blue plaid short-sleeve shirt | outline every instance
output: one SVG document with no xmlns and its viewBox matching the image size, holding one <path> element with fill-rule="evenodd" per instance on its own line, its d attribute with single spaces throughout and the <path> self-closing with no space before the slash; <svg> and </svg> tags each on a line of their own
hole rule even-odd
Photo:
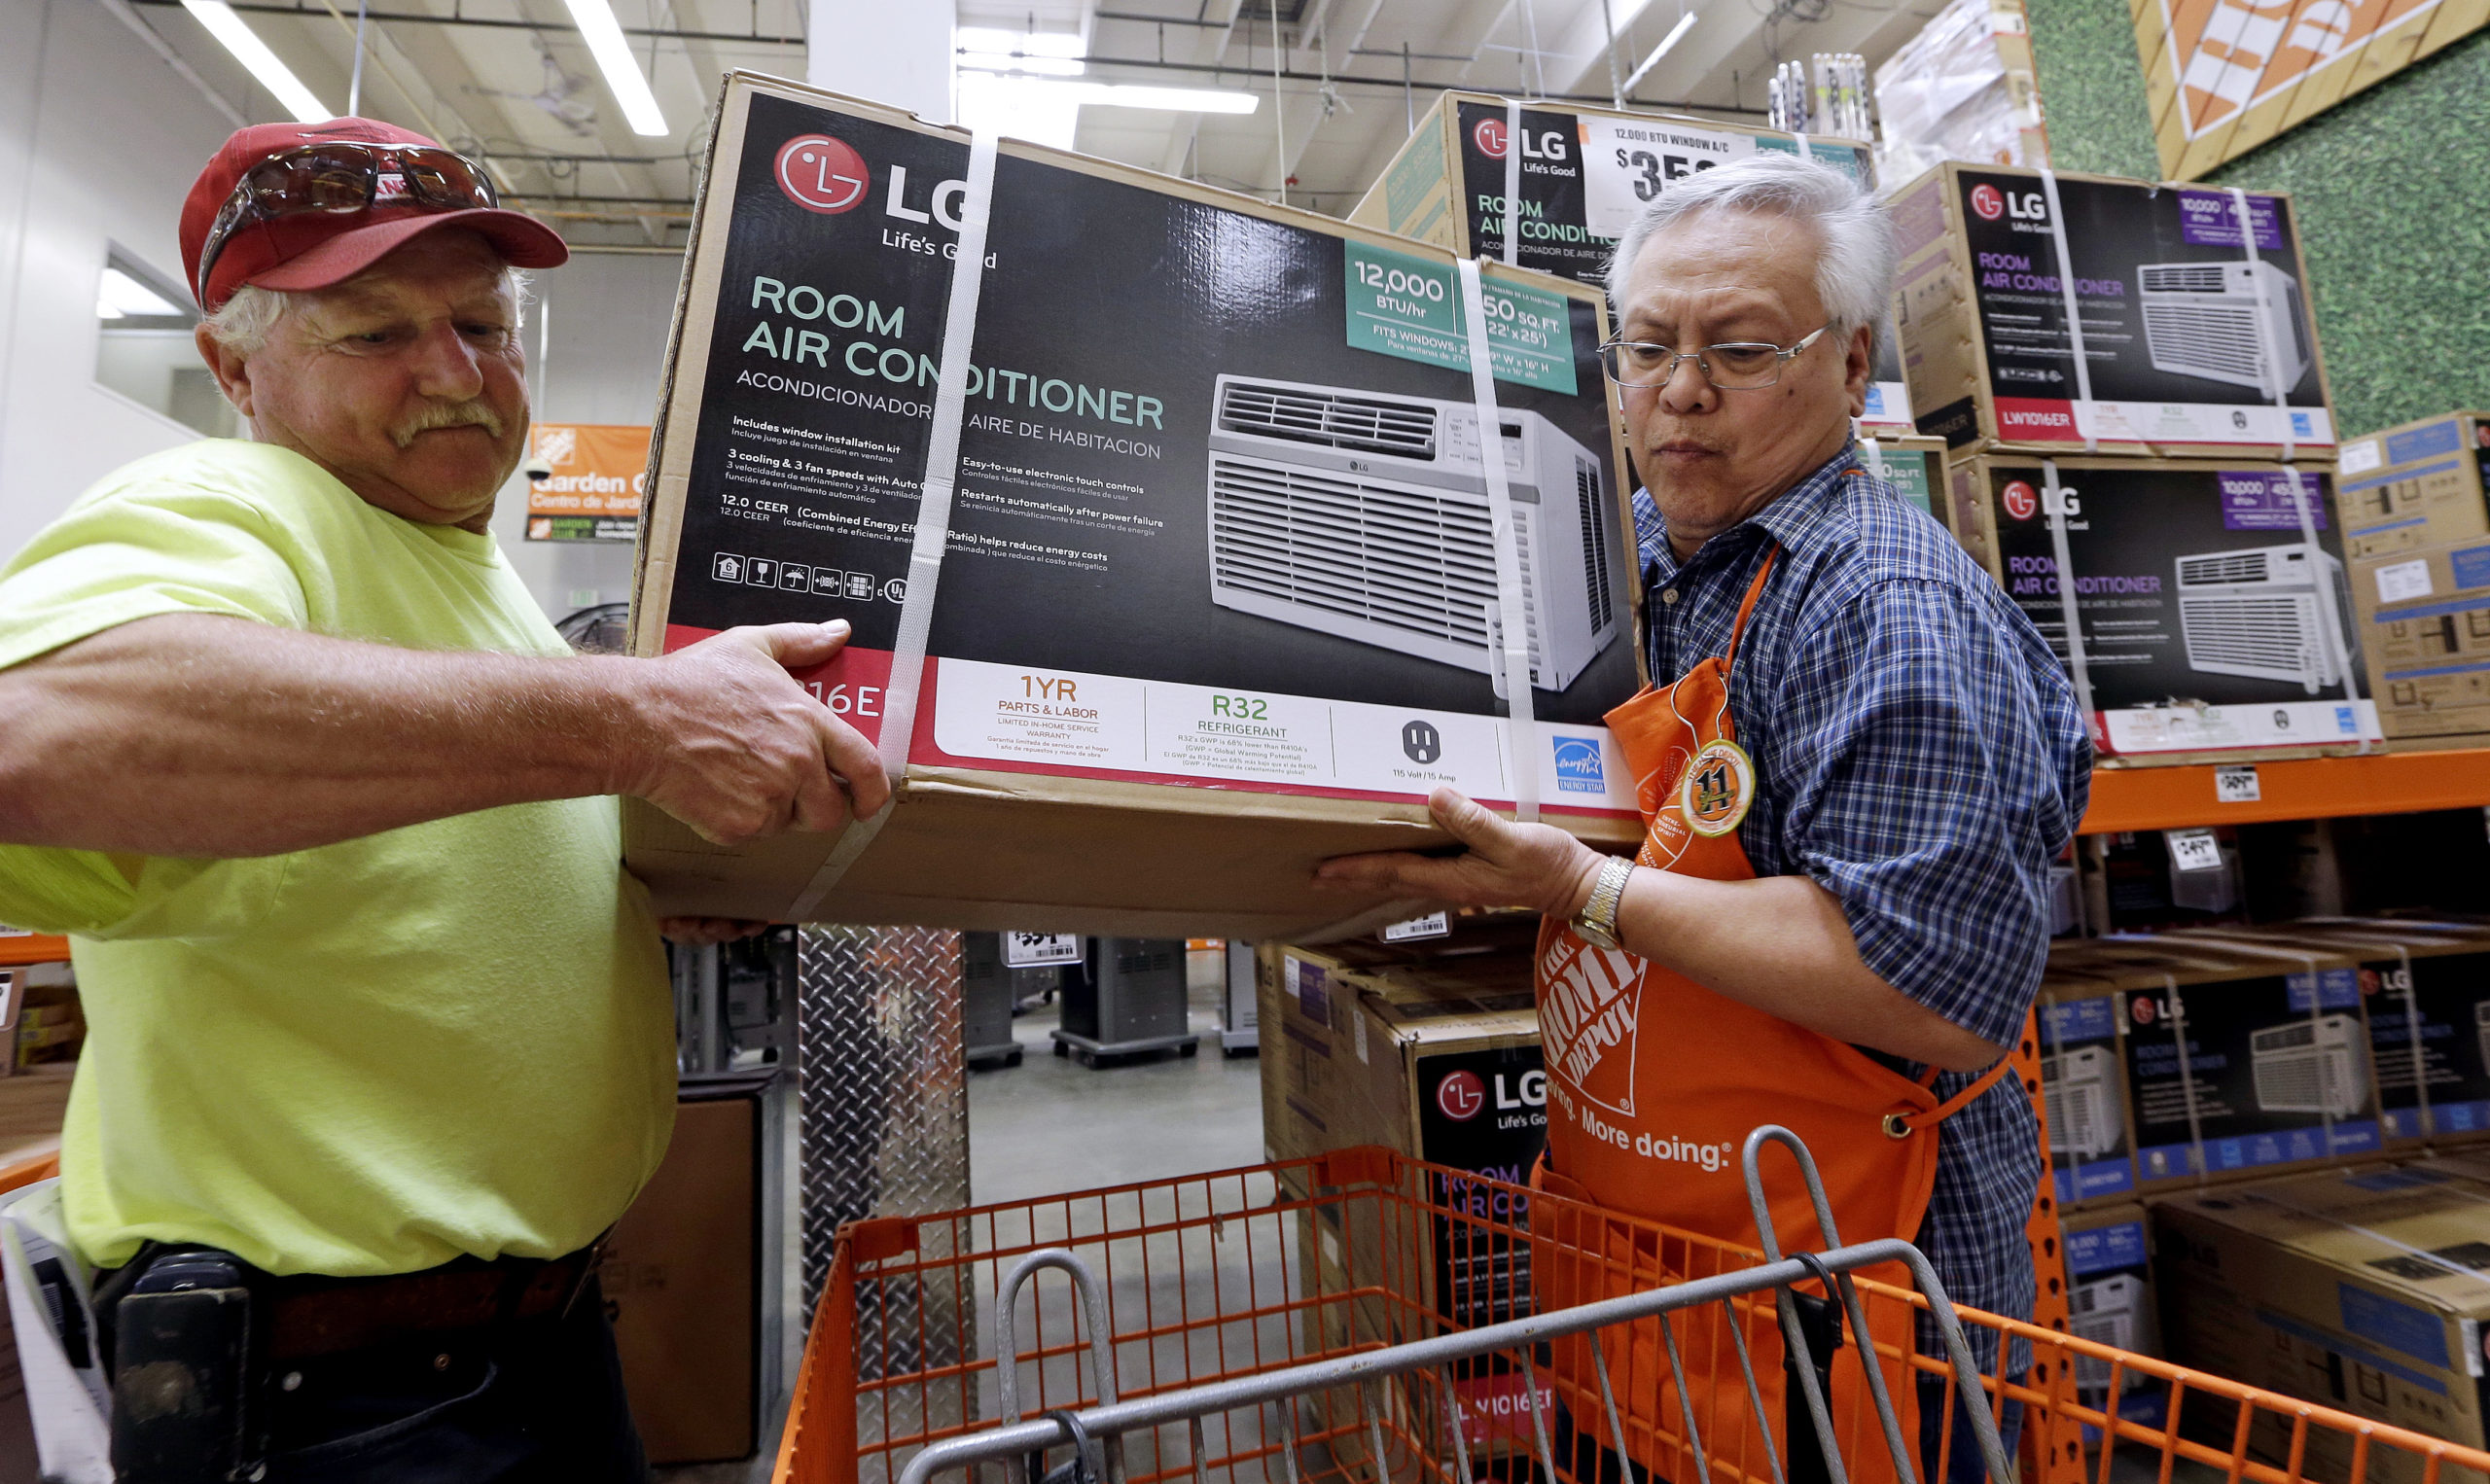
<svg viewBox="0 0 2490 1484">
<path fill-rule="evenodd" d="M 1865 963 L 1894 988 L 1988 1041 L 2011 1044 L 2038 991 L 2049 936 L 2048 867 L 2066 846 L 2087 803 L 2091 752 L 2083 718 L 2060 665 L 2030 621 L 1940 525 L 1862 470 L 1848 449 L 1768 505 L 1680 561 L 1648 490 L 1634 495 L 1652 677 L 1663 684 L 1726 649 L 1736 611 L 1758 565 L 1776 542 L 1782 551 L 1739 647 L 1728 689 L 1739 739 L 1756 760 L 1760 787 L 1739 837 L 1758 875 L 1806 874 L 1839 900 Z M 2027 1318 L 2034 1298 L 2024 1227 L 2043 1168 L 2029 1098 L 2010 1077 L 1943 1123 L 1935 1193 L 1918 1240 L 1958 1303 Z M 1943 1099 L 1973 1079 L 1947 1073 L 1934 1089 Z M 1882 1058 L 1914 1077 L 1923 1069 Z"/>
</svg>

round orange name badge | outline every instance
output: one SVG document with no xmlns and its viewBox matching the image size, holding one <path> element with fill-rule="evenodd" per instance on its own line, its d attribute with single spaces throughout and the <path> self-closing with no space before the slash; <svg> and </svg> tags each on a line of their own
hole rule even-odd
<svg viewBox="0 0 2490 1484">
<path fill-rule="evenodd" d="M 1733 741 L 1719 738 L 1703 745 L 1684 772 L 1679 800 L 1681 814 L 1689 830 L 1710 838 L 1725 835 L 1737 829 L 1750 808 L 1755 790 L 1755 766 L 1749 755 Z"/>
</svg>

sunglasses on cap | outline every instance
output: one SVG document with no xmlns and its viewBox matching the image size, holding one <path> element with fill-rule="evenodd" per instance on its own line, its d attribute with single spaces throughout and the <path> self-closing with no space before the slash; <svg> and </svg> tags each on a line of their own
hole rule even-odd
<svg viewBox="0 0 2490 1484">
<path fill-rule="evenodd" d="M 302 146 L 270 156 L 245 172 L 219 212 L 202 244 L 194 289 L 203 304 L 214 265 L 232 234 L 245 227 L 306 215 L 346 215 L 371 209 L 409 206 L 435 212 L 497 207 L 498 195 L 480 165 L 449 151 L 430 146 L 334 141 Z"/>
</svg>

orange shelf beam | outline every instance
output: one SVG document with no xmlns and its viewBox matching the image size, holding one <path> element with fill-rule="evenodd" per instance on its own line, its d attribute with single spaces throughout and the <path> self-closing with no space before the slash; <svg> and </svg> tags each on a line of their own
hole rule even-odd
<svg viewBox="0 0 2490 1484">
<path fill-rule="evenodd" d="M 2268 761 L 2255 764 L 2258 798 L 2227 802 L 2218 794 L 2216 765 L 2098 768 L 2093 775 L 2090 805 L 2080 831 L 2088 834 L 2217 825 L 2411 812 L 2490 804 L 2490 750 L 2459 750 Z"/>
<path fill-rule="evenodd" d="M 38 934 L 0 936 L 0 967 L 7 967 L 67 961 L 71 957 L 67 937 Z"/>
</svg>

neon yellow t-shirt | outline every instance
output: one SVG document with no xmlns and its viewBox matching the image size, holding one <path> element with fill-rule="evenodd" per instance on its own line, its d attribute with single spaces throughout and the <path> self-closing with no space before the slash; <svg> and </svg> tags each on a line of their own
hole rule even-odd
<svg viewBox="0 0 2490 1484">
<path fill-rule="evenodd" d="M 89 1031 L 69 1102 L 60 1164 L 71 1236 L 90 1262 L 122 1264 L 145 1239 L 215 1245 L 269 1271 L 360 1275 L 418 1270 L 462 1254 L 553 1256 L 585 1246 L 622 1214 L 660 1159 L 672 1127 L 675 1077 L 672 1006 L 662 952 L 644 890 L 622 870 L 617 800 L 587 798 L 488 809 L 283 856 L 196 862 L 0 845 L 0 922 L 69 934 Z M 136 461 L 99 482 L 0 572 L 0 669 L 129 620 L 169 614 L 214 614 L 401 647 L 552 655 L 568 653 L 486 535 L 407 521 L 370 506 L 305 458 L 273 446 L 209 440 Z"/>
</svg>

